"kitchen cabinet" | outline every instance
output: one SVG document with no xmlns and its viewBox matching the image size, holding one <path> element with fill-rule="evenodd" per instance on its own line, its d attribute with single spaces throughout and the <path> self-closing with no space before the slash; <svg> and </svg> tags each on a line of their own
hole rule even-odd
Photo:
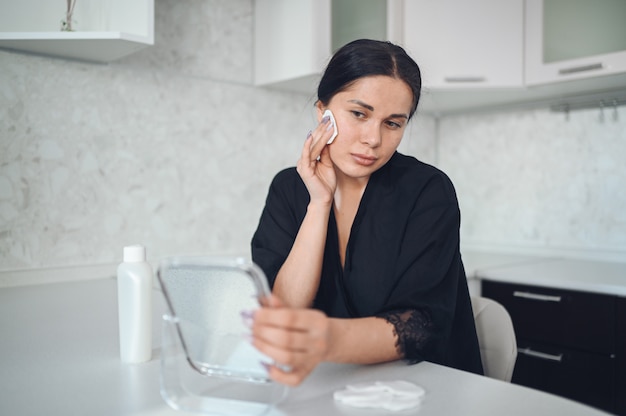
<svg viewBox="0 0 626 416">
<path fill-rule="evenodd" d="M 360 38 L 398 41 L 401 34 L 399 27 L 402 0 L 256 0 L 254 6 L 254 78 L 255 85 L 309 94 L 314 94 L 321 75 L 333 51 L 349 41 Z"/>
<path fill-rule="evenodd" d="M 0 48 L 58 57 L 97 62 L 109 62 L 130 54 L 154 43 L 154 0 L 136 0 L 132 1 L 118 0 L 77 0 L 73 20 L 74 31 L 61 31 L 61 22 L 65 17 L 66 5 L 65 1 L 31 0 L 0 0 Z"/>
<path fill-rule="evenodd" d="M 523 0 L 473 0 L 469 1 L 449 0 L 412 0 L 405 2 L 404 25 L 404 46 L 421 67 L 424 87 L 432 91 L 456 89 L 523 88 L 523 43 L 524 39 Z"/>
<path fill-rule="evenodd" d="M 537 286 L 482 279 L 482 296 L 496 300 L 506 308 L 512 319 L 518 343 L 518 356 L 514 371 L 512 382 L 570 398 L 610 412 L 617 412 L 616 402 L 621 394 L 615 394 L 624 385 L 626 373 L 618 371 L 618 365 L 623 366 L 626 353 L 624 346 L 624 334 L 618 330 L 618 321 L 623 327 L 624 297 L 544 286 Z"/>
<path fill-rule="evenodd" d="M 623 352 L 617 356 L 617 363 L 618 367 L 617 372 L 618 376 L 616 394 L 616 413 L 622 415 L 626 415 L 626 298 L 622 297 L 617 299 L 617 343 L 618 351 Z"/>
<path fill-rule="evenodd" d="M 526 18 L 526 85 L 535 85 L 622 73 L 626 72 L 626 2 L 622 0 L 604 0 L 600 2 L 591 2 L 587 0 L 526 0 L 525 14 Z"/>
<path fill-rule="evenodd" d="M 610 103 L 622 99 L 626 91 L 626 67 L 624 56 L 626 49 L 626 25 L 621 24 L 626 18 L 622 11 L 624 0 L 604 0 L 598 3 L 584 0 L 300 0 L 255 0 L 255 60 L 254 76 L 256 85 L 313 95 L 323 69 L 336 48 L 350 40 L 362 37 L 385 38 L 403 46 L 422 68 L 423 87 L 418 111 L 426 114 L 445 115 L 477 110 L 490 110 L 506 108 L 561 105 L 587 97 Z M 594 37 L 593 47 L 577 48 L 584 42 L 565 31 L 565 36 L 559 31 L 571 4 L 574 10 L 586 4 L 602 11 L 589 28 L 584 24 L 573 25 L 574 29 L 589 36 L 602 32 L 601 21 L 606 21 L 612 35 Z M 543 57 L 544 24 L 552 26 L 545 32 L 551 40 L 557 34 L 564 48 L 579 51 L 555 62 L 544 62 Z M 559 2 L 556 16 L 543 20 L 543 3 Z M 602 64 L 602 69 L 593 69 L 598 62 Z"/>
</svg>

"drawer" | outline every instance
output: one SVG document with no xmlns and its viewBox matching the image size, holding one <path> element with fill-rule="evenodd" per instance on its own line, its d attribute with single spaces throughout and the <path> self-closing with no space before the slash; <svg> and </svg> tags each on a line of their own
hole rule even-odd
<svg viewBox="0 0 626 416">
<path fill-rule="evenodd" d="M 606 354 L 615 354 L 616 300 L 614 296 L 525 285 L 512 284 L 482 280 L 482 296 L 494 299 L 503 305 L 511 316 L 517 338 L 549 344 L 566 346 L 570 348 Z"/>
<path fill-rule="evenodd" d="M 615 412 L 615 382 L 616 378 L 615 357 L 547 346 L 523 340 L 518 340 L 518 355 L 512 380 L 513 383 L 523 385 L 571 399 L 611 412 Z"/>
<path fill-rule="evenodd" d="M 616 413 L 620 415 L 626 416 L 626 298 L 620 297 L 617 301 L 617 358 L 618 362 L 617 379 L 617 393 L 616 397 L 617 405 Z"/>
</svg>

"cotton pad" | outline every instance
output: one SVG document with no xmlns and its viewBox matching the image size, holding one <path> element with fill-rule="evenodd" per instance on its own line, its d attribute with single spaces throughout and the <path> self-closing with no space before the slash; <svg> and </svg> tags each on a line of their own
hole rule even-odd
<svg viewBox="0 0 626 416">
<path fill-rule="evenodd" d="M 328 116 L 330 119 L 330 121 L 334 130 L 332 135 L 328 141 L 327 144 L 331 144 L 334 140 L 338 133 L 337 125 L 333 114 L 330 110 L 327 109 L 323 114 L 323 118 L 324 117 Z"/>
<path fill-rule="evenodd" d="M 345 389 L 336 391 L 333 396 L 336 401 L 349 406 L 360 408 L 377 408 L 392 411 L 398 411 L 418 407 L 425 393 L 423 388 L 412 383 L 402 380 L 396 380 L 394 381 L 380 381 L 347 385 Z"/>
</svg>

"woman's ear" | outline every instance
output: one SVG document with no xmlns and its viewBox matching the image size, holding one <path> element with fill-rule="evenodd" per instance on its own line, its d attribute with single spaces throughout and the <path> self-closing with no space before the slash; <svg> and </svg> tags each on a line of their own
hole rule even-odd
<svg viewBox="0 0 626 416">
<path fill-rule="evenodd" d="M 318 100 L 315 105 L 317 110 L 317 119 L 318 123 L 322 121 L 321 120 L 323 116 L 323 114 L 326 109 L 326 108 L 321 101 Z"/>
</svg>

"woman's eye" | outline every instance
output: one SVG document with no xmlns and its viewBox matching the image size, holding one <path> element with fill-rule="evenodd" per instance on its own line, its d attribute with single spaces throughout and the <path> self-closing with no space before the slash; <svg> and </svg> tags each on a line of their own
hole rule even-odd
<svg viewBox="0 0 626 416">
<path fill-rule="evenodd" d="M 393 121 L 388 121 L 387 124 L 390 127 L 395 129 L 403 127 L 402 126 L 402 125 Z"/>
<path fill-rule="evenodd" d="M 365 117 L 365 114 L 361 112 L 356 110 L 351 110 L 352 114 L 357 118 L 361 118 Z"/>
</svg>

